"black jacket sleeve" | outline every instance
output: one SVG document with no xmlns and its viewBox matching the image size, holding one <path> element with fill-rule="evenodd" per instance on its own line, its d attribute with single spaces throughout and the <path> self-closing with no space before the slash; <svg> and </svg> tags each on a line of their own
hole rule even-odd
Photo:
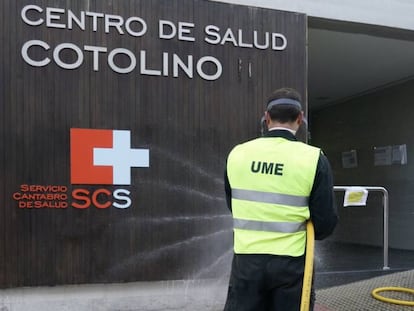
<svg viewBox="0 0 414 311">
<path fill-rule="evenodd" d="M 229 208 L 230 212 L 232 211 L 231 200 L 231 188 L 229 183 L 228 174 L 227 176 L 227 171 L 225 168 L 224 175 L 224 180 L 225 192 L 227 207 Z"/>
<path fill-rule="evenodd" d="M 333 186 L 333 178 L 331 168 L 328 159 L 321 153 L 318 161 L 316 174 L 309 200 L 310 216 L 315 229 L 315 239 L 321 240 L 331 235 L 338 221 L 338 215 L 335 200 Z"/>
</svg>

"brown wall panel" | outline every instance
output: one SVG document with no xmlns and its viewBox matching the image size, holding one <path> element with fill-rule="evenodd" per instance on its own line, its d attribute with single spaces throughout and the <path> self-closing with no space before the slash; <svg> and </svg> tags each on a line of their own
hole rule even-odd
<svg viewBox="0 0 414 311">
<path fill-rule="evenodd" d="M 229 268 L 232 240 L 231 217 L 225 205 L 222 176 L 227 153 L 234 144 L 259 135 L 259 121 L 264 109 L 264 99 L 273 89 L 283 86 L 295 87 L 306 97 L 306 16 L 297 14 L 197 0 L 58 1 L 38 0 L 0 1 L 1 22 L 0 71 L 1 126 L 0 181 L 0 287 L 5 287 L 217 277 Z M 71 184 L 70 132 L 72 128 L 131 131 L 131 149 L 149 149 L 149 167 L 130 168 L 131 184 Z M 69 10 L 79 17 L 82 11 L 116 15 L 126 20 L 130 17 L 141 17 L 148 26 L 146 34 L 140 37 L 118 33 L 113 26 L 107 34 L 104 30 L 102 17 L 97 18 L 98 31 L 92 31 L 91 16 L 84 31 L 75 25 L 69 30 L 65 21 Z M 288 40 L 287 48 L 281 51 L 234 46 L 231 35 L 225 44 L 208 44 L 204 39 L 206 25 L 216 25 L 222 38 L 228 27 L 237 38 L 239 28 L 243 33 L 243 43 L 251 42 L 252 31 L 282 33 Z M 15 193 L 46 194 L 49 190 L 23 191 L 22 185 L 58 185 L 66 189 L 58 194 L 67 196 L 65 208 L 20 208 Z M 53 51 L 60 43 L 69 43 L 79 48 L 83 57 L 82 65 L 74 69 L 64 69 L 53 60 Z M 119 48 L 126 49 L 135 55 L 138 63 L 131 73 L 116 73 L 107 62 L 109 52 Z M 194 37 L 194 41 L 159 38 L 158 25 L 160 20 L 195 24 L 183 36 Z M 209 81 L 197 75 L 196 62 L 204 56 L 211 56 L 222 65 L 222 73 L 217 79 Z M 41 67 L 29 64 L 21 55 L 22 47 L 31 40 L 41 40 L 50 46 L 49 50 L 39 47 L 30 48 L 28 54 L 35 62 L 50 57 L 50 63 Z M 191 79 L 180 70 L 178 77 L 173 77 L 172 55 L 186 61 L 189 54 L 194 60 L 194 75 Z M 73 208 L 73 203 L 85 203 L 74 197 L 73 190 L 103 191 L 87 209 Z M 28 5 L 35 5 L 27 17 L 33 22 L 46 17 L 46 7 L 54 8 L 50 22 L 64 27 L 48 27 L 46 21 L 34 27 L 22 21 L 21 10 Z M 155 76 L 140 73 L 140 51 L 146 51 L 146 69 L 159 70 L 163 68 L 163 53 L 168 53 L 168 75 Z M 130 191 L 131 207 L 120 209 L 113 206 L 101 208 L 107 201 L 126 202 L 113 197 L 113 192 L 122 189 Z M 99 53 L 98 70 L 94 70 L 93 53 L 85 50 L 84 45 L 105 47 L 108 51 Z M 59 54 L 66 65 L 77 61 L 75 50 L 66 49 Z M 125 69 L 131 63 L 124 54 L 113 58 L 116 65 Z M 213 74 L 217 68 L 207 61 L 201 68 L 207 74 Z M 131 25 L 133 31 L 140 31 L 136 20 Z M 51 204 L 51 200 L 38 200 Z"/>
</svg>

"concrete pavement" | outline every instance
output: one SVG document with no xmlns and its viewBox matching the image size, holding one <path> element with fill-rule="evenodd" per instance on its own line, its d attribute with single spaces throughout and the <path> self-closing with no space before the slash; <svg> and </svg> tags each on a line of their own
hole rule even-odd
<svg viewBox="0 0 414 311">
<path fill-rule="evenodd" d="M 0 290 L 0 311 L 128 311 L 167 311 L 171 310 L 190 311 L 218 311 L 223 309 L 227 291 L 227 280 L 204 280 L 202 281 L 178 281 L 144 282 L 117 284 L 75 285 L 65 286 L 11 289 Z"/>
</svg>

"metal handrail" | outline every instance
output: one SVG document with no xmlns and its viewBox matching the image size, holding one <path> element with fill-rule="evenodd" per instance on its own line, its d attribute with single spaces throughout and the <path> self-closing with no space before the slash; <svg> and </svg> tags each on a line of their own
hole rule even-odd
<svg viewBox="0 0 414 311">
<path fill-rule="evenodd" d="M 334 186 L 334 191 L 341 190 L 345 191 L 351 188 L 358 187 L 363 188 L 369 191 L 375 191 L 383 193 L 383 221 L 384 225 L 383 234 L 383 270 L 389 270 L 390 268 L 388 265 L 388 251 L 389 245 L 388 241 L 389 229 L 389 200 L 388 191 L 384 187 L 370 186 Z"/>
</svg>

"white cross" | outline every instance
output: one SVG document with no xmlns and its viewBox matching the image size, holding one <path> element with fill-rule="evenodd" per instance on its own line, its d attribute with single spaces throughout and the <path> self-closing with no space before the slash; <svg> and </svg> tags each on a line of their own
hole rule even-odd
<svg viewBox="0 0 414 311">
<path fill-rule="evenodd" d="M 118 185 L 131 185 L 131 167 L 149 167 L 149 149 L 131 149 L 130 140 L 130 131 L 126 130 L 113 130 L 113 148 L 93 148 L 94 165 L 109 166 L 113 166 L 113 184 Z"/>
</svg>

